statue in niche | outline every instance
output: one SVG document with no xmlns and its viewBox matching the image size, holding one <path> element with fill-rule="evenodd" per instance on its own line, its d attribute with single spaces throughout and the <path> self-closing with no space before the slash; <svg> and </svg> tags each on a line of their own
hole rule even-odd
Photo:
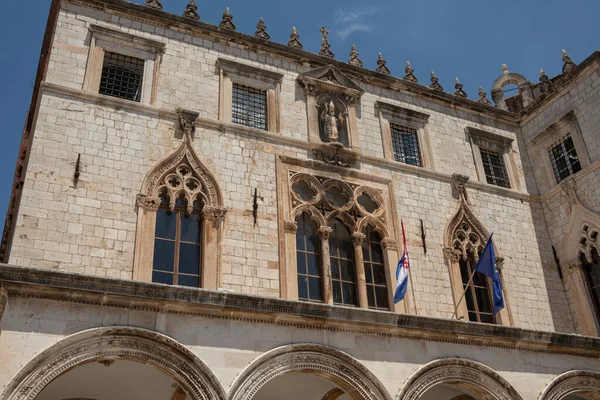
<svg viewBox="0 0 600 400">
<path fill-rule="evenodd" d="M 344 127 L 345 119 L 341 112 L 338 112 L 336 117 L 336 109 L 333 101 L 329 101 L 329 103 L 325 102 L 325 106 L 321 114 L 320 119 L 322 123 L 324 136 L 331 142 L 338 142 L 340 137 L 339 132 Z"/>
</svg>

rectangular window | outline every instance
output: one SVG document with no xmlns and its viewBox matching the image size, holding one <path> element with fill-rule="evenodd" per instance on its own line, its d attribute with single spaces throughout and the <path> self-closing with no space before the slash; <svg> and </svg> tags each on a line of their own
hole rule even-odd
<svg viewBox="0 0 600 400">
<path fill-rule="evenodd" d="M 507 188 L 510 188 L 510 185 L 504 160 L 504 156 L 503 154 L 481 149 L 480 152 L 486 178 L 488 184 L 490 184 Z"/>
<path fill-rule="evenodd" d="M 394 124 L 390 124 L 392 146 L 395 160 L 403 163 L 418 166 L 422 166 L 417 131 L 414 129 Z"/>
<path fill-rule="evenodd" d="M 141 102 L 141 97 L 144 67 L 144 60 L 106 51 L 102 70 L 99 93 L 105 95 L 131 100 L 137 102 Z"/>
<path fill-rule="evenodd" d="M 233 84 L 232 93 L 232 122 L 241 125 L 264 130 L 268 130 L 267 117 L 267 92 L 265 91 L 237 84 Z"/>
<path fill-rule="evenodd" d="M 573 141 L 570 135 L 568 135 L 555 144 L 549 149 L 549 154 L 557 183 L 563 180 L 569 176 L 581 170 L 581 165 L 575 149 Z"/>
</svg>

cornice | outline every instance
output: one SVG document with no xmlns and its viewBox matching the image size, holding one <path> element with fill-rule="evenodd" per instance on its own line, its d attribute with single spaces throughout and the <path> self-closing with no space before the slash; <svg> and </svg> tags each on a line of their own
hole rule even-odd
<svg viewBox="0 0 600 400">
<path fill-rule="evenodd" d="M 191 315 L 304 328 L 351 332 L 358 334 L 465 344 L 487 347 L 495 347 L 547 353 L 566 354 L 596 358 L 600 357 L 600 338 L 549 332 L 535 331 L 510 327 L 466 322 L 320 304 L 299 302 L 239 294 L 180 287 L 59 272 L 47 269 L 29 268 L 0 264 L 0 280 L 8 294 L 9 302 L 12 297 L 36 298 L 106 307 L 114 307 Z"/>
</svg>

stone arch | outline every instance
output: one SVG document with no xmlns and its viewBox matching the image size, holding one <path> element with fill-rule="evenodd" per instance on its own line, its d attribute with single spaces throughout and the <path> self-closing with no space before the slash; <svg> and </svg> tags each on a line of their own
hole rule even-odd
<svg viewBox="0 0 600 400">
<path fill-rule="evenodd" d="M 295 221 L 297 217 L 303 213 L 307 213 L 316 224 L 318 228 L 322 227 L 327 225 L 327 222 L 318 209 L 312 205 L 308 204 L 304 204 L 295 208 L 292 213 L 292 219 Z"/>
<path fill-rule="evenodd" d="M 327 215 L 327 224 L 328 226 L 333 223 L 336 219 L 340 220 L 349 230 L 351 234 L 357 231 L 356 229 L 357 225 L 353 218 L 347 213 L 342 211 L 336 210 Z"/>
<path fill-rule="evenodd" d="M 540 395 L 540 400 L 561 400 L 572 394 L 585 393 L 588 398 L 595 399 L 600 399 L 600 373 L 594 371 L 580 370 L 575 370 L 564 373 L 553 379 Z"/>
<path fill-rule="evenodd" d="M 591 258 L 591 246 L 595 246 L 600 251 L 600 237 L 590 241 L 592 233 L 600 231 L 600 214 L 588 209 L 578 202 L 572 205 L 568 224 L 565 229 L 564 238 L 560 247 L 560 253 L 561 259 L 568 263 L 574 262 L 580 259 L 580 254 L 583 253 L 589 261 Z M 584 226 L 587 226 L 588 231 L 584 233 Z M 585 238 L 586 240 L 585 245 L 580 241 Z"/>
<path fill-rule="evenodd" d="M 255 360 L 241 372 L 235 380 L 230 391 L 229 400 L 251 400 L 260 389 L 268 382 L 283 374 L 291 372 L 304 372 L 311 373 L 329 380 L 337 385 L 355 400 L 391 400 L 391 397 L 378 379 L 363 365 L 359 361 L 342 351 L 326 346 L 314 344 L 294 344 L 273 349 Z"/>
<path fill-rule="evenodd" d="M 497 107 L 504 110 L 509 110 L 504 99 L 504 93 L 503 88 L 509 84 L 517 84 L 523 103 L 523 106 L 526 107 L 533 102 L 533 96 L 531 88 L 531 84 L 523 75 L 505 70 L 502 76 L 496 79 L 492 87 L 491 95 Z"/>
<path fill-rule="evenodd" d="M 418 400 L 426 391 L 439 384 L 464 384 L 487 399 L 506 400 L 523 400 L 518 393 L 508 382 L 492 369 L 480 363 L 462 358 L 445 358 L 430 362 L 416 371 L 407 381 L 397 396 L 395 400 Z"/>
<path fill-rule="evenodd" d="M 468 250 L 475 250 L 476 256 L 481 249 L 482 251 L 489 236 L 489 232 L 473 213 L 463 200 L 460 200 L 458 209 L 447 225 L 445 230 L 444 241 L 446 248 L 457 250 L 461 250 L 463 257 Z M 460 238 L 462 234 L 466 234 L 466 240 Z M 464 229 L 466 225 L 469 229 Z M 477 240 L 471 240 L 472 238 Z"/>
<path fill-rule="evenodd" d="M 385 224 L 378 219 L 374 217 L 370 216 L 362 217 L 358 222 L 357 227 L 357 231 L 362 233 L 366 229 L 368 225 L 371 225 L 376 232 L 381 236 L 382 240 L 390 239 L 389 232 Z"/>
<path fill-rule="evenodd" d="M 193 399 L 226 400 L 226 395 L 219 381 L 209 368 L 193 353 L 183 345 L 168 336 L 144 329 L 131 327 L 104 327 L 83 331 L 67 337 L 42 352 L 26 365 L 12 380 L 1 397 L 7 400 L 33 400 L 51 381 L 70 369 L 86 363 L 105 358 L 110 359 L 121 358 L 144 363 L 159 369 L 171 376 Z"/>
</svg>

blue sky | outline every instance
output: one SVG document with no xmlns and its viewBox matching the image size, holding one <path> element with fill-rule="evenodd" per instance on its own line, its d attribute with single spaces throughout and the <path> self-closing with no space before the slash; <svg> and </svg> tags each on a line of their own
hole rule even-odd
<svg viewBox="0 0 600 400">
<path fill-rule="evenodd" d="M 383 54 L 394 76 L 403 76 L 405 61 L 410 60 L 421 83 L 429 85 L 429 71 L 434 70 L 448 93 L 454 91 L 454 77 L 459 77 L 471 98 L 476 98 L 477 86 L 481 84 L 489 94 L 491 84 L 501 73 L 501 64 L 506 63 L 511 71 L 519 72 L 535 83 L 542 67 L 551 77 L 561 72 L 561 49 L 567 49 L 575 62 L 579 63 L 600 47 L 600 40 L 597 17 L 600 13 L 600 2 L 596 0 L 572 0 L 567 2 L 555 0 L 382 0 L 369 2 L 354 0 L 308 0 L 298 1 L 276 0 L 196 0 L 203 22 L 218 24 L 225 7 L 229 5 L 239 32 L 253 34 L 259 17 L 263 16 L 273 41 L 286 44 L 292 26 L 296 26 L 307 51 L 318 52 L 320 45 L 320 27 L 326 25 L 330 33 L 330 41 L 337 60 L 347 61 L 350 47 L 355 43 L 366 68 L 375 69 L 378 51 Z M 0 29 L 0 107 L 4 129 L 0 155 L 0 217 L 3 221 L 9 199 L 20 138 L 30 102 L 50 0 L 3 1 Z M 166 12 L 181 14 L 189 0 L 162 0 Z"/>
</svg>

